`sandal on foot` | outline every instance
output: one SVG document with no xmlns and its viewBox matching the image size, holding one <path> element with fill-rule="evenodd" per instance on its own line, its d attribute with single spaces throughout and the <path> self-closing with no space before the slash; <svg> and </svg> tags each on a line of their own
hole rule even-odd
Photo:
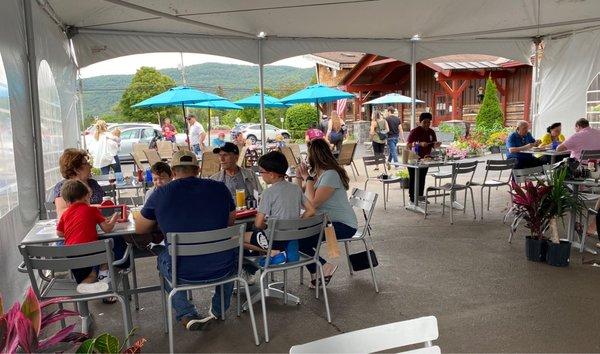
<svg viewBox="0 0 600 354">
<path fill-rule="evenodd" d="M 102 301 L 104 304 L 113 304 L 117 302 L 117 298 L 113 296 L 108 298 L 103 298 Z"/>
</svg>

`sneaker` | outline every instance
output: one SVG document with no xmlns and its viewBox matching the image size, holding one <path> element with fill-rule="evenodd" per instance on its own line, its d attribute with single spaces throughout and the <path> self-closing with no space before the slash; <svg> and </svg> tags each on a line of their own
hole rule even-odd
<svg viewBox="0 0 600 354">
<path fill-rule="evenodd" d="M 109 275 L 102 275 L 102 274 L 97 277 L 97 278 L 99 282 L 102 282 L 107 284 L 107 285 L 111 283 L 111 279 Z"/>
<path fill-rule="evenodd" d="M 276 255 L 272 257 L 270 257 L 269 265 L 277 265 L 286 263 L 286 254 L 285 252 L 281 252 Z M 266 256 L 259 258 L 259 265 L 264 268 L 266 261 Z"/>
<path fill-rule="evenodd" d="M 97 281 L 99 282 L 89 283 L 81 283 L 77 285 L 76 291 L 81 294 L 92 294 L 104 292 L 108 291 L 109 287 L 108 283 Z"/>
<path fill-rule="evenodd" d="M 255 284 L 257 280 L 257 275 L 258 271 L 253 274 L 251 274 L 244 269 L 242 271 L 241 277 L 246 281 L 249 286 L 251 286 Z"/>
</svg>

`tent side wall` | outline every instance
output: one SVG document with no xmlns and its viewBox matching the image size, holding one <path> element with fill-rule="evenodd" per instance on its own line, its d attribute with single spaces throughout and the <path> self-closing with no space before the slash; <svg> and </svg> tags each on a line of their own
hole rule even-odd
<svg viewBox="0 0 600 354">
<path fill-rule="evenodd" d="M 26 30 L 23 0 L 8 0 L 3 2 L 0 14 L 0 53 L 6 74 L 10 106 L 10 122 L 12 130 L 12 147 L 9 142 L 4 142 L 6 148 L 1 153 L 6 153 L 10 150 L 14 151 L 15 171 L 3 171 L 0 165 L 0 171 L 8 173 L 16 173 L 18 192 L 18 205 L 16 200 L 11 200 L 11 210 L 0 218 L 0 289 L 6 305 L 10 304 L 21 297 L 28 284 L 28 278 L 23 274 L 17 272 L 16 267 L 22 260 L 16 247 L 38 218 L 38 205 L 36 189 L 33 128 L 26 42 Z M 75 70 L 67 51 L 68 41 L 58 28 L 33 1 L 33 13 L 34 35 L 36 37 L 37 67 L 42 59 L 46 60 L 55 79 L 61 107 L 60 124 L 65 146 L 75 146 L 78 138 L 77 119 L 77 112 L 74 108 Z"/>
</svg>

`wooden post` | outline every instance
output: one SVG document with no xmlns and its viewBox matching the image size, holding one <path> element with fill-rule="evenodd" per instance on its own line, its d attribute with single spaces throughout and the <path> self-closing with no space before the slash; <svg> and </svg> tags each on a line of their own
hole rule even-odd
<svg viewBox="0 0 600 354">
<path fill-rule="evenodd" d="M 526 75 L 525 85 L 524 102 L 524 111 L 523 120 L 530 122 L 531 103 L 532 83 L 532 74 L 527 74 L 529 75 Z"/>
</svg>

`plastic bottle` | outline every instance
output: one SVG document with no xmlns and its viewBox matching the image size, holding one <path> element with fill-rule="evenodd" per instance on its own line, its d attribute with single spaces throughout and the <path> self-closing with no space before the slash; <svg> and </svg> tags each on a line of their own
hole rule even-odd
<svg viewBox="0 0 600 354">
<path fill-rule="evenodd" d="M 299 260 L 299 245 L 298 240 L 292 240 L 287 243 L 287 244 L 285 248 L 286 250 L 287 261 L 290 262 L 295 262 Z"/>
<path fill-rule="evenodd" d="M 152 182 L 152 175 L 151 170 L 149 167 L 147 170 L 146 168 L 145 177 L 145 181 L 148 183 Z"/>
<path fill-rule="evenodd" d="M 139 182 L 143 182 L 143 173 L 141 169 L 137 169 L 137 181 Z"/>
<path fill-rule="evenodd" d="M 420 144 L 419 142 L 415 142 L 414 147 L 414 151 L 416 155 L 419 155 L 420 148 Z"/>
</svg>

